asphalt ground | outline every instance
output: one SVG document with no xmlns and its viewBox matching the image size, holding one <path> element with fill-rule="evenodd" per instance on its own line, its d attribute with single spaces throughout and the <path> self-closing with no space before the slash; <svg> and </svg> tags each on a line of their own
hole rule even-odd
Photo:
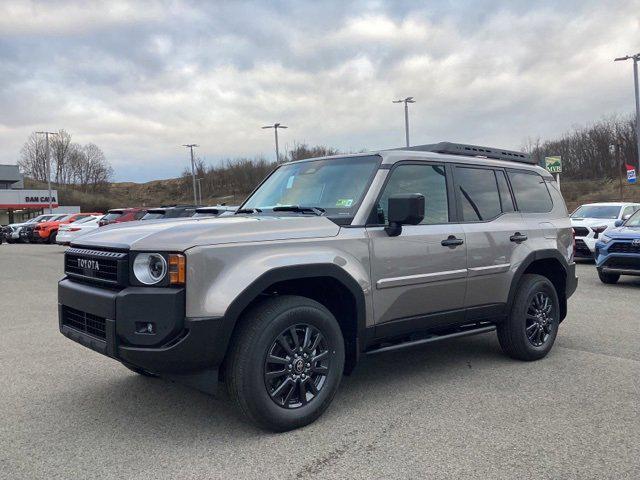
<svg viewBox="0 0 640 480">
<path fill-rule="evenodd" d="M 554 348 L 547 358 L 531 364 L 505 358 L 493 333 L 438 343 L 366 358 L 351 376 L 345 377 L 330 409 L 312 426 L 284 434 L 265 433 L 243 422 L 224 395 L 215 398 L 167 381 L 138 376 L 111 360 L 70 341 L 58 332 L 56 306 L 56 282 L 62 275 L 62 248 L 55 245 L 1 245 L 0 253 L 0 479 L 109 479 L 294 478 L 567 479 L 637 479 L 640 471 L 640 278 L 623 277 L 619 285 L 601 285 L 592 264 L 578 264 L 579 289 L 570 300 L 568 317 L 562 325 Z"/>
</svg>

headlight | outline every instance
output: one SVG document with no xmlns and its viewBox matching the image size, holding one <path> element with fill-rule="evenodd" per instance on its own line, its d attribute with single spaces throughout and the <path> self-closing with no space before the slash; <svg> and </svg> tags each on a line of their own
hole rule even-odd
<svg viewBox="0 0 640 480">
<path fill-rule="evenodd" d="M 606 234 L 602 234 L 599 239 L 602 243 L 606 244 L 610 242 L 612 240 L 611 237 L 607 236 Z"/>
<path fill-rule="evenodd" d="M 148 285 L 153 285 L 158 283 L 163 280 L 167 273 L 167 263 L 165 259 L 162 255 L 155 253 L 142 253 L 137 255 L 134 261 L 133 270 L 136 279 L 142 283 Z"/>
</svg>

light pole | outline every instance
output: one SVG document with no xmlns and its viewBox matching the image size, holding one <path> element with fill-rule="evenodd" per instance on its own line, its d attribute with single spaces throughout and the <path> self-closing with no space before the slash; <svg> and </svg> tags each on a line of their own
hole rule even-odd
<svg viewBox="0 0 640 480">
<path fill-rule="evenodd" d="M 196 182 L 195 171 L 194 150 L 193 152 L 194 147 L 199 147 L 199 145 L 195 144 L 184 144 L 183 146 L 190 149 L 191 165 L 192 174 L 193 188 L 194 201 L 194 205 L 198 205 L 197 201 Z"/>
<path fill-rule="evenodd" d="M 202 193 L 201 182 L 203 178 L 201 177 L 200 177 L 196 179 L 198 183 L 198 193 L 199 201 L 197 205 L 200 206 L 202 205 Z"/>
<path fill-rule="evenodd" d="M 47 175 L 48 188 L 49 212 L 51 215 L 52 211 L 52 201 L 51 178 L 50 158 L 49 139 L 49 135 L 57 135 L 57 132 L 40 131 L 35 134 L 44 134 L 46 139 L 46 153 Z M 37 155 L 37 149 L 36 152 Z"/>
<path fill-rule="evenodd" d="M 414 97 L 406 97 L 406 98 L 393 101 L 393 103 L 404 103 L 405 123 L 405 131 L 406 143 L 406 147 L 410 147 L 409 134 L 409 130 L 408 107 L 408 103 L 415 103 Z"/>
<path fill-rule="evenodd" d="M 635 97 L 636 119 L 636 139 L 638 159 L 637 159 L 639 170 L 640 168 L 640 96 L 638 74 L 638 62 L 640 62 L 640 53 L 631 56 L 627 55 L 623 57 L 619 57 L 614 59 L 614 61 L 620 61 L 633 60 L 634 83 L 635 89 Z"/>
<path fill-rule="evenodd" d="M 282 125 L 279 123 L 274 123 L 276 124 L 260 127 L 263 129 L 268 129 L 273 128 L 275 133 L 275 140 L 276 158 L 276 162 L 279 163 L 279 152 L 278 133 L 278 129 L 285 129 L 289 127 Z"/>
</svg>

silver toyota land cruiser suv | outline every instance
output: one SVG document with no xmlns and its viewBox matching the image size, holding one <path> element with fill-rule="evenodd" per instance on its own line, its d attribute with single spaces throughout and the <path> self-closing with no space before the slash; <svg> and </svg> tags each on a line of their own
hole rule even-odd
<svg viewBox="0 0 640 480">
<path fill-rule="evenodd" d="M 134 222 L 104 227 L 78 238 L 65 253 L 65 276 L 59 283 L 59 329 L 66 337 L 118 361 L 138 374 L 168 378 L 212 393 L 221 380 L 241 412 L 258 426 L 278 432 L 304 426 L 319 417 L 331 403 L 343 375 L 350 373 L 363 356 L 440 340 L 494 331 L 505 354 L 523 361 L 541 360 L 551 349 L 567 309 L 567 299 L 576 289 L 573 234 L 564 201 L 552 176 L 525 154 L 501 149 L 444 142 L 409 148 L 281 163 L 253 192 L 235 214 L 226 217 L 185 219 L 171 222 Z"/>
</svg>

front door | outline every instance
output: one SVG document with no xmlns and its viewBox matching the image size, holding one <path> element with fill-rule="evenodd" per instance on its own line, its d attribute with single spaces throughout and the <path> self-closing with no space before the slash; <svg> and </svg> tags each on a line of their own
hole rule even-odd
<svg viewBox="0 0 640 480">
<path fill-rule="evenodd" d="M 403 330 L 409 331 L 437 326 L 462 320 L 467 275 L 465 235 L 461 226 L 450 222 L 450 195 L 451 183 L 447 177 L 447 170 L 442 163 L 398 163 L 390 173 L 388 181 L 378 202 L 372 223 L 381 225 L 367 227 L 370 244 L 374 313 L 376 320 L 376 334 L 383 337 L 385 332 L 401 334 Z M 384 230 L 387 216 L 389 196 L 403 193 L 421 193 L 425 198 L 425 217 L 420 225 L 402 226 L 402 234 L 390 238 Z"/>
</svg>

